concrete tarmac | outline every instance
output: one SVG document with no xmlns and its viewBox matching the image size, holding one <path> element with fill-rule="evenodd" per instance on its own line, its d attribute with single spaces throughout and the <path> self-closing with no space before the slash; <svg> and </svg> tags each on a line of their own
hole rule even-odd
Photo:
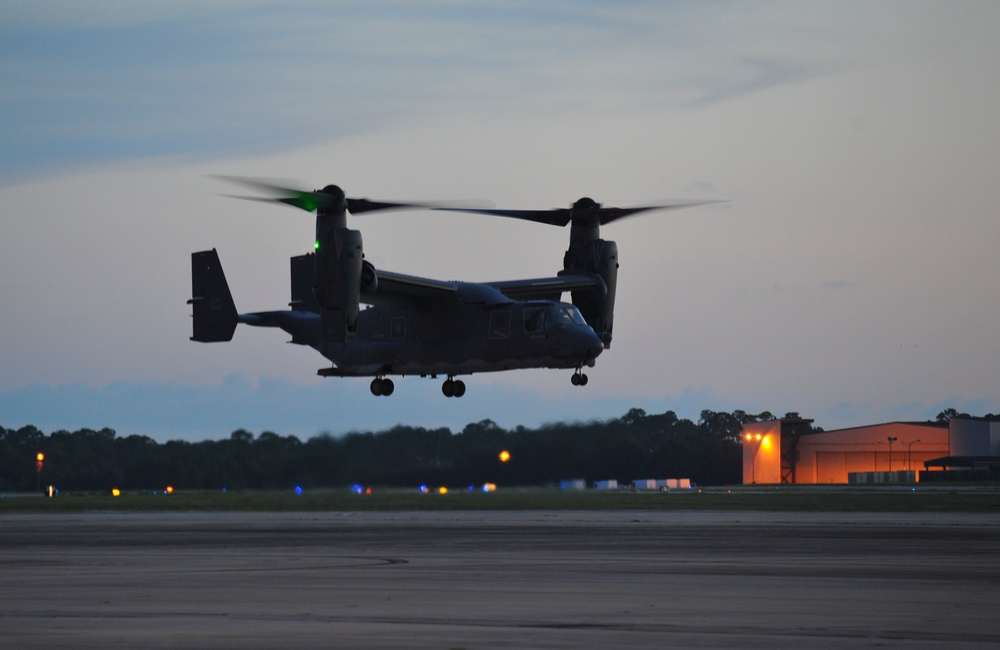
<svg viewBox="0 0 1000 650">
<path fill-rule="evenodd" d="M 1000 517 L 992 514 L 533 511 L 527 512 L 261 513 L 117 513 L 0 516 L 0 646 L 7 648 L 663 648 L 1000 648 Z"/>
</svg>

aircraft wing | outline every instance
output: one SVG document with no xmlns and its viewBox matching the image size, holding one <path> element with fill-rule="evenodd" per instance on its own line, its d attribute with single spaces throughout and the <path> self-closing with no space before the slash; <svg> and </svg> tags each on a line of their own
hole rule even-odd
<svg viewBox="0 0 1000 650">
<path fill-rule="evenodd" d="M 460 283 L 446 282 L 375 269 L 368 264 L 363 274 L 368 272 L 375 283 L 369 286 L 365 282 L 362 287 L 361 300 L 367 304 L 381 304 L 396 306 L 411 304 L 415 301 L 455 300 L 460 292 Z M 291 257 L 291 307 L 296 310 L 320 313 L 320 308 L 315 298 L 314 289 L 316 282 L 314 253 Z"/>
<path fill-rule="evenodd" d="M 454 299 L 458 292 L 458 283 L 440 281 L 381 270 L 377 271 L 378 284 L 375 296 L 388 294 L 403 297 L 430 299 Z"/>
<path fill-rule="evenodd" d="M 486 283 L 513 300 L 524 300 L 539 299 L 558 300 L 563 292 L 593 289 L 604 290 L 604 284 L 600 277 L 595 274 L 568 274 L 555 277 L 494 282 Z"/>
<path fill-rule="evenodd" d="M 487 283 L 464 282 L 454 281 L 448 282 L 379 270 L 377 270 L 377 286 L 374 291 L 363 292 L 361 298 L 364 303 L 377 305 L 396 306 L 411 305 L 415 302 L 455 302 L 465 304 L 488 305 L 502 305 L 511 303 L 513 299 Z"/>
<path fill-rule="evenodd" d="M 604 290 L 604 285 L 599 276 L 590 274 L 568 274 L 550 278 L 519 280 L 485 283 L 442 281 L 382 270 L 368 265 L 366 269 L 371 275 L 372 284 L 363 286 L 360 298 L 364 304 L 402 307 L 431 302 L 455 302 L 467 304 L 494 305 L 508 304 L 515 300 L 544 299 L 558 299 L 563 292 L 591 289 Z M 295 310 L 319 313 L 313 290 L 315 283 L 315 266 L 312 253 L 291 258 L 291 307 Z"/>
</svg>

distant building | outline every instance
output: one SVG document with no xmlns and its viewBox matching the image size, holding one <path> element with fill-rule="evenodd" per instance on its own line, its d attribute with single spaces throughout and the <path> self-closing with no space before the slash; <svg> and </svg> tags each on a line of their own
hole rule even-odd
<svg viewBox="0 0 1000 650">
<path fill-rule="evenodd" d="M 940 478 L 946 480 L 1000 480 L 1000 421 L 991 421 L 975 419 L 952 418 L 949 422 L 949 451 L 945 456 L 924 461 L 923 466 L 929 470 L 927 478 Z"/>
<path fill-rule="evenodd" d="M 743 428 L 743 484 L 847 484 L 850 473 L 881 472 L 924 469 L 924 462 L 949 455 L 949 426 L 937 423 L 911 423 L 897 422 L 814 433 L 810 426 L 813 420 L 786 418 L 772 421 L 746 424 Z"/>
<path fill-rule="evenodd" d="M 672 478 L 670 479 L 665 479 L 657 480 L 656 483 L 657 488 L 661 489 L 690 489 L 692 486 L 689 478 Z"/>
</svg>

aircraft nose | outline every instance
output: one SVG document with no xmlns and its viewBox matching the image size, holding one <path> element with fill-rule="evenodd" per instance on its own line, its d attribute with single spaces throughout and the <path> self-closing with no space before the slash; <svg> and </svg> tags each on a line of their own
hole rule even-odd
<svg viewBox="0 0 1000 650">
<path fill-rule="evenodd" d="M 589 359 L 593 359 L 603 352 L 605 347 L 603 342 L 597 335 L 591 327 L 588 326 L 580 328 L 581 334 L 581 341 L 583 344 L 585 357 Z"/>
</svg>

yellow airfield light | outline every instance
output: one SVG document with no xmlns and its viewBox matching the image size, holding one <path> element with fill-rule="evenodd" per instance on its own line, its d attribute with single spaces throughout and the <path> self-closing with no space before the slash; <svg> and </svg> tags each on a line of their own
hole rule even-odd
<svg viewBox="0 0 1000 650">
<path fill-rule="evenodd" d="M 119 488 L 113 488 L 111 491 L 112 496 L 114 497 L 118 497 L 122 494 Z"/>
<path fill-rule="evenodd" d="M 504 450 L 500 452 L 499 456 L 499 460 L 504 463 L 508 462 L 511 458 L 511 454 L 506 450 Z"/>
</svg>

